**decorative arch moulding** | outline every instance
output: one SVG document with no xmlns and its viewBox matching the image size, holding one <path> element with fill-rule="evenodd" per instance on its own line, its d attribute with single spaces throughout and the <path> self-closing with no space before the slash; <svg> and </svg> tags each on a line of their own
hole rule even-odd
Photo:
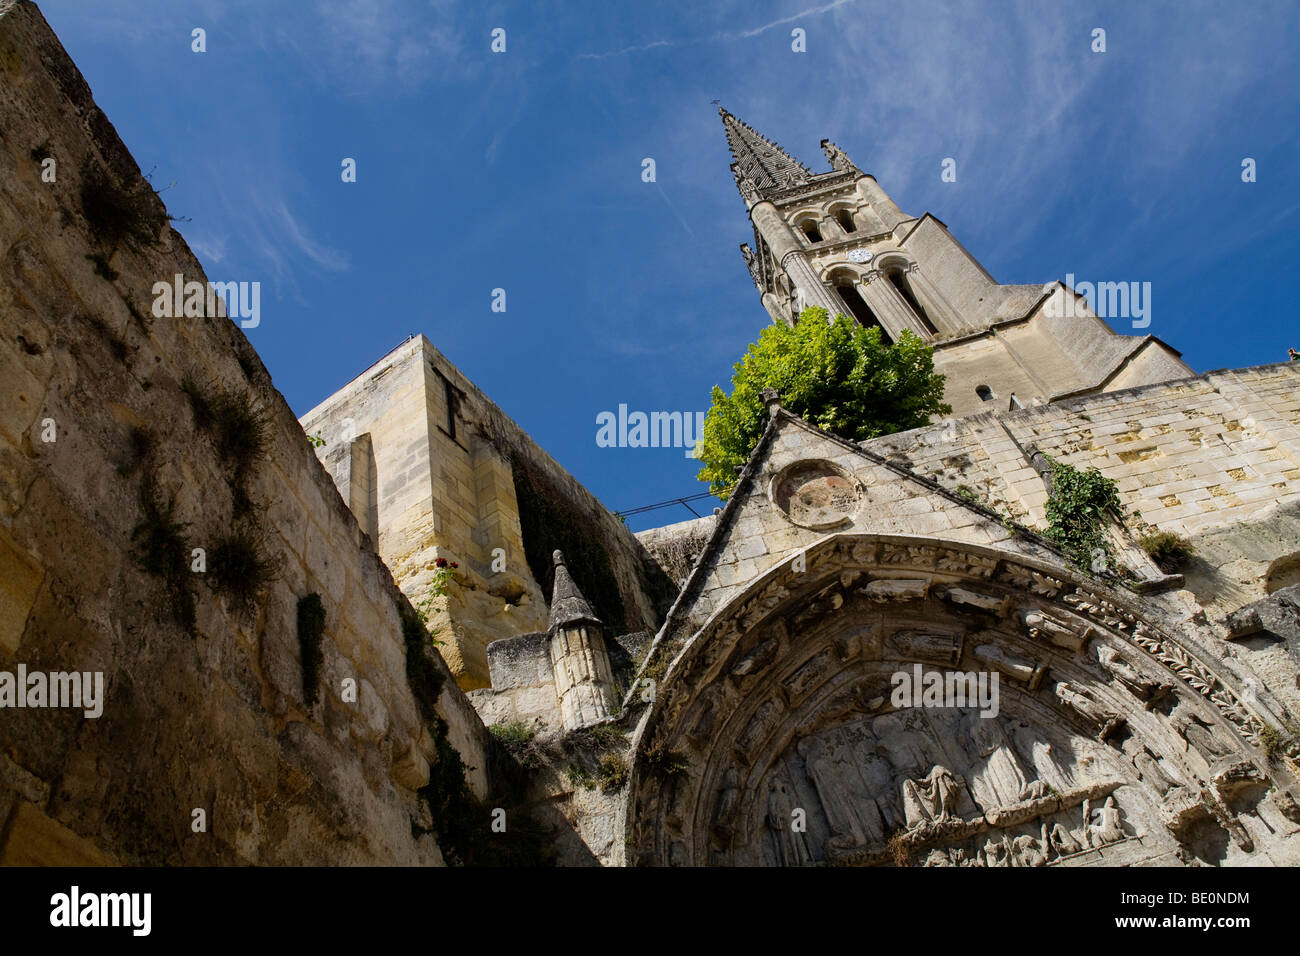
<svg viewBox="0 0 1300 956">
<path fill-rule="evenodd" d="M 1262 734 L 1285 733 L 1289 715 L 1272 714 L 1199 650 L 1153 622 L 1156 611 L 1054 564 L 989 547 L 915 536 L 844 533 L 830 535 L 771 569 L 712 616 L 680 649 L 660 645 L 655 654 L 676 653 L 636 735 L 627 837 L 644 863 L 880 863 L 889 858 L 886 836 L 946 859 L 1001 851 L 1044 854 L 1042 862 L 1067 862 L 1108 845 L 1111 853 L 1141 854 L 1186 838 L 1203 820 L 1224 828 L 1242 847 L 1250 841 L 1229 806 L 1245 792 L 1289 794 L 1296 782 L 1262 752 Z M 1003 713 L 992 721 L 966 710 L 890 709 L 890 677 L 913 667 L 917 673 L 997 673 Z M 762 824 L 765 814 L 792 801 L 817 805 L 817 836 L 808 846 Z M 861 797 L 867 767 L 881 790 L 866 804 Z M 912 736 L 913 755 L 894 751 Z M 788 468 L 769 484 L 777 489 Z"/>
</svg>

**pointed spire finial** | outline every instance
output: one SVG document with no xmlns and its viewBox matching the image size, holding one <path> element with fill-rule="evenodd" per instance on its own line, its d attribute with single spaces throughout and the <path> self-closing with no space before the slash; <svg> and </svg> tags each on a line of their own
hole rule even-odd
<svg viewBox="0 0 1300 956">
<path fill-rule="evenodd" d="M 719 105 L 719 112 L 734 160 L 731 167 L 738 188 L 751 206 L 756 194 L 761 196 L 764 191 L 782 188 L 807 182 L 812 174 L 809 169 L 775 143 L 764 137 Z"/>
<path fill-rule="evenodd" d="M 860 171 L 844 151 L 828 139 L 822 139 L 820 145 L 832 168 L 837 171 Z"/>
<path fill-rule="evenodd" d="M 579 622 L 602 624 L 574 582 L 566 566 L 562 552 L 558 549 L 553 552 L 554 576 L 550 613 L 548 623 L 548 631 L 554 632 L 556 628 Z"/>
</svg>

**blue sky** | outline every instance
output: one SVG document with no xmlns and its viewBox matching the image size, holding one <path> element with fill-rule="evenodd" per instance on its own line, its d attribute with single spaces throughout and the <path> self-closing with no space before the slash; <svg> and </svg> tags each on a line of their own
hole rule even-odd
<svg viewBox="0 0 1300 956">
<path fill-rule="evenodd" d="M 142 0 L 120 4 L 49 0 L 39 5 L 139 163 L 161 187 L 171 212 L 212 279 L 262 282 L 261 325 L 247 333 L 294 410 L 301 415 L 414 330 L 422 332 L 612 510 L 703 492 L 681 450 L 597 448 L 596 414 L 609 409 L 699 411 L 767 320 L 736 247 L 751 236 L 713 98 L 821 172 L 820 138 L 834 140 L 910 214 L 934 213 L 999 282 L 1037 283 L 1065 277 L 1152 282 L 1151 332 L 1171 343 L 1197 371 L 1281 361 L 1300 338 L 1293 283 L 1300 263 L 1300 7 L 1290 3 L 875 2 L 446 3 L 423 0 Z M 629 520 L 636 529 L 691 517 L 680 507 Z M 341 182 L 342 158 L 357 159 L 358 182 Z M 957 159 L 957 183 L 940 182 L 943 158 Z M 191 53 L 192 28 L 207 30 L 207 53 Z M 1241 182 L 1242 158 L 1257 160 L 1257 183 Z M 656 159 L 657 183 L 641 182 L 642 158 Z M 507 312 L 491 312 L 492 289 L 506 289 Z M 489 51 L 495 27 L 506 29 L 506 53 Z M 1106 29 L 1107 53 L 1090 51 L 1095 27 Z M 793 28 L 806 30 L 807 53 L 791 51 Z"/>
</svg>

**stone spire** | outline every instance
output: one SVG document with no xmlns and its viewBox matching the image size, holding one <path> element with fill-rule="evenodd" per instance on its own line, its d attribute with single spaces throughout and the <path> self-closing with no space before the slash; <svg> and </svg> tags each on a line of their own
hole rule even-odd
<svg viewBox="0 0 1300 956">
<path fill-rule="evenodd" d="M 833 170 L 841 172 L 849 171 L 861 173 L 859 169 L 842 149 L 827 139 L 823 139 L 820 145 Z"/>
<path fill-rule="evenodd" d="M 731 168 L 742 197 L 751 205 L 756 192 L 759 196 L 766 191 L 804 183 L 811 177 L 810 170 L 778 145 L 767 139 L 724 109 L 719 107 L 730 150 L 734 158 Z"/>
<path fill-rule="evenodd" d="M 567 569 L 562 552 L 558 550 L 553 552 L 554 576 L 550 614 L 548 624 L 548 631 L 553 633 L 556 628 L 579 622 L 601 623 L 576 585 Z"/>
<path fill-rule="evenodd" d="M 560 551 L 556 550 L 553 556 L 555 567 L 549 623 L 549 648 L 556 696 L 565 730 L 570 731 L 594 725 L 608 719 L 617 709 L 615 686 L 600 622 L 570 576 Z"/>
</svg>

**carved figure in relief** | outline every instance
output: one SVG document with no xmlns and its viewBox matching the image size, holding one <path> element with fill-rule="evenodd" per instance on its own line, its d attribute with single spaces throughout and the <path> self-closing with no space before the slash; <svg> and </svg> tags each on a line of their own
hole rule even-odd
<svg viewBox="0 0 1300 956">
<path fill-rule="evenodd" d="M 921 824 L 947 820 L 956 816 L 960 792 L 965 782 L 944 767 L 936 765 L 923 780 L 905 780 L 903 784 L 903 794 L 906 825 L 910 828 Z"/>
<path fill-rule="evenodd" d="M 1146 747 L 1142 747 L 1132 758 L 1134 764 L 1144 782 L 1151 787 L 1162 797 L 1166 796 L 1174 787 L 1180 786 L 1179 782 L 1172 778 L 1164 769 L 1159 758 Z"/>
<path fill-rule="evenodd" d="M 779 647 L 779 637 L 773 636 L 764 641 L 754 648 L 749 654 L 745 655 L 731 672 L 732 676 L 739 679 L 755 675 L 762 672 L 776 657 Z"/>
<path fill-rule="evenodd" d="M 894 791 L 894 773 L 888 761 L 873 751 L 868 751 L 863 756 L 859 769 L 866 785 L 866 797 L 873 802 L 882 818 L 882 831 L 895 829 L 904 823 L 906 816 L 900 816 L 897 806 Z"/>
<path fill-rule="evenodd" d="M 725 772 L 712 819 L 713 828 L 716 835 L 724 838 L 730 835 L 732 828 L 732 824 L 739 796 L 739 772 L 735 767 L 731 767 Z"/>
<path fill-rule="evenodd" d="M 991 837 L 988 838 L 984 846 L 983 853 L 985 860 L 985 865 L 989 867 L 996 867 L 1009 866 L 1010 843 L 1004 833 L 1000 839 L 996 840 Z"/>
<path fill-rule="evenodd" d="M 872 785 L 867 779 L 868 768 L 864 764 L 862 757 L 864 749 L 858 738 L 865 734 L 854 734 L 847 728 L 841 728 L 832 738 L 832 758 L 842 769 L 846 788 L 855 811 L 855 815 L 869 843 L 884 840 L 886 828 L 883 816 L 874 798 L 876 794 L 872 792 Z"/>
<path fill-rule="evenodd" d="M 1094 848 L 1125 839 L 1121 821 L 1120 811 L 1116 804 L 1113 796 L 1108 796 L 1102 808 L 1092 811 L 1091 800 L 1085 800 L 1083 808 L 1085 830 L 1089 845 Z M 1093 820 L 1094 814 L 1097 819 Z"/>
<path fill-rule="evenodd" d="M 783 866 L 802 866 L 812 861 L 803 834 L 793 830 L 794 801 L 784 779 L 777 777 L 772 783 L 767 804 L 766 824 L 773 833 L 777 852 L 777 864 Z"/>
<path fill-rule="evenodd" d="M 1218 761 L 1232 754 L 1231 749 L 1216 737 L 1207 724 L 1197 718 L 1190 710 L 1180 707 L 1175 713 L 1172 723 L 1187 744 L 1198 752 L 1211 768 Z"/>
<path fill-rule="evenodd" d="M 1098 738 L 1104 740 L 1125 724 L 1124 717 L 1106 708 L 1091 696 L 1087 691 L 1068 682 L 1062 681 L 1055 685 L 1054 692 L 1057 699 L 1063 704 L 1073 710 L 1086 720 L 1093 724 L 1097 731 Z"/>
<path fill-rule="evenodd" d="M 1046 666 L 1022 659 L 1009 654 L 996 645 L 987 644 L 976 647 L 973 652 L 975 657 L 984 661 L 1009 677 L 1022 681 L 1032 690 L 1037 689 L 1046 672 Z"/>
<path fill-rule="evenodd" d="M 977 758 L 970 773 L 971 786 L 976 798 L 984 809 L 1012 806 L 1025 798 L 1028 781 L 999 719 L 986 719 L 973 715 L 971 720 L 970 735 L 975 748 Z"/>
<path fill-rule="evenodd" d="M 720 688 L 715 684 L 707 688 L 701 696 L 703 705 L 700 714 L 688 735 L 693 740 L 699 743 L 707 742 L 713 734 L 718 714 L 718 705 L 721 694 Z"/>
<path fill-rule="evenodd" d="M 1049 843 L 1059 855 L 1067 855 L 1082 852 L 1085 848 L 1063 824 L 1056 822 L 1052 826 L 1049 836 Z"/>
<path fill-rule="evenodd" d="M 781 707 L 777 699 L 773 698 L 761 704 L 737 740 L 737 747 L 747 760 L 752 756 L 753 750 L 772 728 L 781 711 Z"/>
<path fill-rule="evenodd" d="M 1016 836 L 1011 842 L 1011 849 L 1009 854 L 1010 866 L 1033 867 L 1044 866 L 1048 861 L 1046 823 L 1042 823 L 1040 830 L 1040 837 L 1036 838 L 1027 834 Z"/>
<path fill-rule="evenodd" d="M 929 583 L 928 579 L 894 579 L 882 578 L 871 582 L 857 589 L 859 594 L 876 603 L 887 603 L 893 601 L 904 601 L 915 600 L 925 597 Z"/>
<path fill-rule="evenodd" d="M 1087 637 L 1088 627 L 1081 633 L 1063 622 L 1036 609 L 1023 613 L 1022 620 L 1030 637 L 1039 640 L 1045 640 L 1057 646 L 1078 651 Z"/>
<path fill-rule="evenodd" d="M 924 738 L 907 728 L 896 712 L 882 715 L 874 719 L 871 728 L 872 734 L 879 743 L 877 752 L 886 757 L 899 777 L 919 778 L 927 773 L 931 765 L 924 743 Z"/>
<path fill-rule="evenodd" d="M 933 761 L 964 770 L 970 763 L 970 754 L 967 748 L 969 742 L 966 727 L 970 712 L 966 710 L 948 709 L 928 709 L 917 713 L 922 722 L 928 724 L 927 743 L 935 748 L 926 752 L 938 755 Z"/>
<path fill-rule="evenodd" d="M 1116 650 L 1104 644 L 1097 646 L 1097 657 L 1104 670 L 1118 683 L 1140 700 L 1149 702 L 1172 691 L 1174 687 L 1170 682 L 1144 676 Z"/>
<path fill-rule="evenodd" d="M 1051 788 L 1061 793 L 1073 786 L 1073 777 L 1060 758 L 1056 747 L 1031 726 L 1022 724 L 1013 731 L 1019 754 L 1028 758 L 1038 779 L 1029 785 L 1035 790 L 1032 796 L 1041 797 Z M 1035 782 L 1042 785 L 1034 788 Z"/>
<path fill-rule="evenodd" d="M 843 594 L 835 587 L 820 594 L 805 607 L 791 618 L 791 623 L 797 627 L 814 620 L 842 607 L 844 600 Z"/>
<path fill-rule="evenodd" d="M 828 849 L 861 846 L 868 841 L 854 806 L 854 801 L 849 787 L 852 775 L 857 776 L 857 771 L 836 758 L 823 742 L 815 737 L 808 737 L 798 743 L 796 750 L 804 762 L 806 775 L 816 791 L 832 834 L 827 844 Z"/>
<path fill-rule="evenodd" d="M 959 587 L 949 587 L 944 591 L 942 596 L 950 602 L 1000 614 L 1007 604 L 1007 598 L 973 591 Z"/>
</svg>

